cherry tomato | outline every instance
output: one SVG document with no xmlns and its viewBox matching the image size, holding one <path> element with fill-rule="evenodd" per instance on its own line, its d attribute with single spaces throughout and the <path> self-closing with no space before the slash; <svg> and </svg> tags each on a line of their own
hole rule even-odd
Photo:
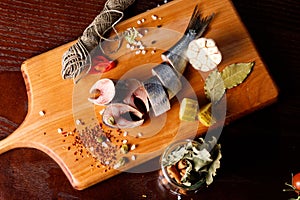
<svg viewBox="0 0 300 200">
<path fill-rule="evenodd" d="M 292 185 L 296 190 L 299 190 L 295 192 L 299 193 L 300 189 L 300 173 L 298 173 L 293 176 Z"/>
<path fill-rule="evenodd" d="M 89 73 L 92 74 L 103 73 L 108 71 L 115 67 L 116 67 L 116 61 L 109 60 L 108 58 L 102 55 L 101 55 L 94 57 L 92 60 L 92 67 Z"/>
</svg>

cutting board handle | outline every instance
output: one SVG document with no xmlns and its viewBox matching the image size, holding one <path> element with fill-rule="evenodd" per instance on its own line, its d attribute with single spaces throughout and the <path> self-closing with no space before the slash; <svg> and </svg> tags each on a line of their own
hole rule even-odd
<svg viewBox="0 0 300 200">
<path fill-rule="evenodd" d="M 20 134 L 23 133 L 19 130 L 21 129 L 17 129 L 17 130 L 4 139 L 0 141 L 0 155 L 8 151 L 16 148 L 25 147 L 25 146 L 21 144 L 25 142 L 24 138 L 25 139 L 23 135 L 27 135 L 25 134 Z M 27 139 L 26 142 L 28 142 Z"/>
</svg>

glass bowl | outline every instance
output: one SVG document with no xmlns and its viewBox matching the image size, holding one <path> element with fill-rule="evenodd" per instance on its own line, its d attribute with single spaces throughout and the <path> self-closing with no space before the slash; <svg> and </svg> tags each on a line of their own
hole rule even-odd
<svg viewBox="0 0 300 200">
<path fill-rule="evenodd" d="M 191 185 L 185 185 L 177 182 L 170 174 L 168 170 L 169 164 L 173 161 L 169 158 L 173 158 L 172 154 L 174 154 L 174 152 L 178 152 L 178 149 L 184 148 L 188 145 L 192 144 L 194 147 L 199 148 L 202 144 L 194 140 L 186 139 L 188 140 L 181 140 L 169 145 L 163 153 L 160 159 L 160 165 L 161 169 L 159 173 L 159 181 L 160 185 L 169 190 L 173 193 L 176 194 L 184 194 L 195 193 L 201 188 L 206 186 L 206 180 L 205 182 L 206 173 L 201 173 L 197 174 L 197 179 L 193 181 Z"/>
</svg>

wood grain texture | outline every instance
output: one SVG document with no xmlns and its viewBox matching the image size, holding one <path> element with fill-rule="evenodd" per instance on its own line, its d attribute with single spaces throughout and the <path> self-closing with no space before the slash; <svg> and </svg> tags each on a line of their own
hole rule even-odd
<svg viewBox="0 0 300 200">
<path fill-rule="evenodd" d="M 59 133 L 58 128 L 67 134 L 76 128 L 73 116 L 75 107 L 85 114 L 89 89 L 96 80 L 79 83 L 83 86 L 76 90 L 72 80 L 62 80 L 60 75 L 62 54 L 74 43 L 69 43 L 59 47 L 25 61 L 22 65 L 22 72 L 26 83 L 29 100 L 28 114 L 21 126 L 11 135 L 0 142 L 0 154 L 14 148 L 27 147 L 39 149 L 54 159 L 64 172 L 74 188 L 81 190 L 122 172 L 100 164 L 96 166 L 94 159 L 85 152 L 77 156 L 73 156 L 78 150 L 72 146 L 73 141 Z M 255 61 L 255 66 L 251 75 L 243 85 L 226 94 L 227 106 L 223 106 L 225 112 L 227 112 L 226 123 L 230 123 L 231 121 L 274 102 L 278 95 L 276 87 L 265 66 L 261 60 L 244 26 L 241 22 L 230 2 L 225 1 L 207 1 L 202 3 L 200 8 L 205 16 L 215 12 L 216 16 L 210 27 L 206 37 L 214 38 L 220 47 L 223 57 L 222 67 L 238 62 L 246 62 Z M 127 163 L 124 168 L 131 168 L 148 160 L 160 155 L 165 147 L 172 142 L 179 139 L 192 138 L 198 135 L 206 133 L 207 128 L 200 124 L 181 123 L 178 116 L 180 106 L 178 101 L 172 103 L 172 109 L 168 112 L 165 124 L 158 123 L 153 126 L 161 126 L 160 131 L 153 135 L 153 128 L 146 126 L 142 131 L 138 129 L 135 134 L 130 130 L 131 137 L 128 138 L 129 142 L 138 146 L 136 151 L 137 161 Z M 163 37 L 169 33 L 158 33 L 156 26 L 161 25 L 164 29 L 177 31 L 183 33 L 193 11 L 198 2 L 194 1 L 175 1 L 127 20 L 121 23 L 115 28 L 119 31 L 123 31 L 130 27 L 135 27 L 137 20 L 145 18 L 146 22 L 143 27 L 156 27 L 153 31 L 149 30 L 143 43 L 147 42 L 147 36 L 158 43 L 155 47 L 165 51 L 177 41 L 169 42 Z M 150 53 L 138 57 L 134 54 L 128 57 L 126 52 L 122 63 L 122 55 L 115 55 L 119 63 L 117 68 L 101 76 L 113 79 L 118 79 L 136 66 L 145 64 L 145 57 L 153 64 L 155 57 Z M 185 75 L 193 90 L 188 92 L 188 88 L 184 87 L 182 97 L 190 96 L 190 92 L 195 92 L 196 97 L 205 101 L 203 90 L 203 81 L 208 73 L 200 75 L 193 70 L 186 70 Z M 147 138 L 137 140 L 133 138 L 141 131 Z M 163 19 L 156 21 L 151 21 L 151 15 L 157 15 Z M 82 102 L 74 103 L 74 99 L 81 97 Z M 142 74 L 137 72 L 133 78 L 140 78 Z M 45 112 L 44 116 L 39 115 L 40 111 Z M 158 63 L 161 54 L 157 53 Z M 73 138 L 79 135 L 75 132 Z M 259 84 L 264 81 L 264 85 Z M 75 93 L 79 97 L 74 97 Z M 200 107 L 204 104 L 200 102 Z"/>
<path fill-rule="evenodd" d="M 294 195 L 290 193 L 282 193 L 283 183 L 290 180 L 290 172 L 297 172 L 299 168 L 299 163 L 295 158 L 299 149 L 298 125 L 299 107 L 299 95 L 294 92 L 299 82 L 298 71 L 299 58 L 297 54 L 299 47 L 299 13 L 299 1 L 271 1 L 267 0 L 257 1 L 245 1 L 233 1 L 233 2 L 247 27 L 258 49 L 280 89 L 280 94 L 279 102 L 273 106 L 238 120 L 224 129 L 222 138 L 223 154 L 222 167 L 214 183 L 211 187 L 197 195 L 192 195 L 193 199 L 205 198 L 212 199 L 286 199 Z M 1 98 L 0 113 L 4 121 L 1 125 L 1 131 L 4 130 L 6 135 L 10 134 L 24 119 L 27 112 L 27 95 L 20 68 L 22 61 L 76 39 L 85 26 L 93 19 L 95 13 L 99 12 L 93 9 L 104 4 L 98 1 L 85 2 L 63 1 L 48 1 L 47 6 L 41 6 L 34 10 L 40 15 L 26 15 L 26 11 L 37 7 L 41 2 L 26 0 L 24 6 L 16 6 L 20 1 L 1 1 L 0 24 L 0 30 L 1 34 L 0 47 L 1 64 L 0 69 Z M 72 189 L 65 175 L 54 161 L 45 154 L 39 151 L 28 149 L 11 150 L 0 157 L 0 199 L 95 199 L 99 198 L 114 199 L 141 199 L 144 193 L 148 199 L 177 199 L 166 191 L 161 191 L 156 184 L 157 172 L 137 174 L 123 173 L 99 184 L 80 192 Z M 35 23 L 31 24 L 27 21 L 42 20 L 46 24 L 47 15 L 49 19 L 57 17 L 57 12 L 64 12 L 58 7 L 69 3 L 64 15 L 72 20 L 74 15 L 73 10 L 80 9 L 91 3 L 93 8 L 86 11 L 86 17 L 78 19 L 78 23 L 71 23 L 68 33 L 65 37 L 59 37 L 55 42 L 52 38 L 59 31 L 57 27 L 58 23 L 50 23 L 47 35 L 32 30 L 39 30 L 40 24 Z M 158 2 L 141 1 L 133 6 L 129 14 L 133 16 L 155 6 Z M 239 157 L 239 163 L 236 162 L 237 154 L 237 149 L 243 149 L 243 157 Z M 15 23 L 22 24 L 22 35 L 19 31 L 14 31 Z M 35 44 L 36 39 L 44 41 L 38 48 Z M 6 40 L 2 40 L 2 35 L 10 35 Z M 147 165 L 155 164 L 156 160 L 147 163 Z M 253 137 L 259 135 L 259 140 Z M 4 15 L 11 16 L 4 19 Z"/>
</svg>

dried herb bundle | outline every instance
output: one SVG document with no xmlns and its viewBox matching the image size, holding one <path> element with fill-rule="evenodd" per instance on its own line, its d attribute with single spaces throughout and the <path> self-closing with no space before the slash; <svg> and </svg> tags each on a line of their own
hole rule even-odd
<svg viewBox="0 0 300 200">
<path fill-rule="evenodd" d="M 85 69 L 87 60 L 90 60 L 90 52 L 104 39 L 104 34 L 108 31 L 112 29 L 116 32 L 114 27 L 123 17 L 123 11 L 132 4 L 134 3 L 134 0 L 108 0 L 105 4 L 103 9 L 100 13 L 86 29 L 84 30 L 83 34 L 79 38 L 77 42 L 73 45 L 64 53 L 62 61 L 62 78 L 65 79 L 75 78 Z"/>
</svg>

